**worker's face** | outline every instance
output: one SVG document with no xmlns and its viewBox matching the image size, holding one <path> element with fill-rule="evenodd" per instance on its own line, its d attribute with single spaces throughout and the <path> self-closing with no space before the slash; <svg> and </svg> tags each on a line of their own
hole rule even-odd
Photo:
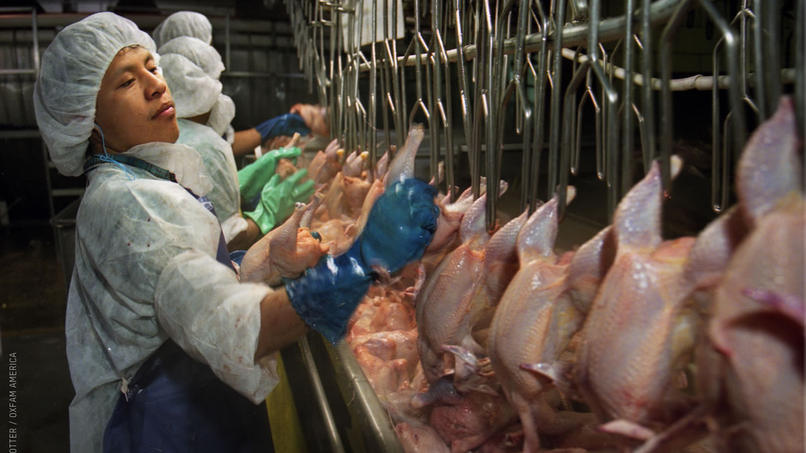
<svg viewBox="0 0 806 453">
<path fill-rule="evenodd" d="M 97 96 L 95 121 L 102 128 L 107 150 L 111 152 L 123 152 L 136 145 L 151 142 L 175 142 L 179 135 L 173 101 L 165 81 L 157 67 L 151 53 L 143 47 L 129 47 L 121 50 L 116 56 L 105 73 Z M 97 130 L 93 132 L 93 141 L 97 146 L 99 137 Z"/>
</svg>

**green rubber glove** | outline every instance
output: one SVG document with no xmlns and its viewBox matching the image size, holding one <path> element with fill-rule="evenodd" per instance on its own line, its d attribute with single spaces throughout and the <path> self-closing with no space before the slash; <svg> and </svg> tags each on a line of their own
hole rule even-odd
<svg viewBox="0 0 806 453">
<path fill-rule="evenodd" d="M 260 199 L 253 211 L 244 212 L 244 216 L 251 218 L 258 226 L 264 235 L 287 219 L 293 211 L 296 202 L 307 202 L 314 193 L 314 183 L 311 179 L 304 182 L 299 182 L 307 176 L 307 169 L 301 169 L 282 181 L 280 176 L 275 174 L 264 187 L 260 195 Z"/>
<path fill-rule="evenodd" d="M 251 209 L 254 205 L 257 198 L 269 180 L 273 177 L 277 163 L 282 158 L 290 159 L 296 164 L 296 159 L 301 153 L 301 149 L 297 147 L 282 148 L 268 152 L 253 163 L 246 166 L 238 172 L 238 178 L 242 203 L 246 205 L 247 209 Z"/>
</svg>

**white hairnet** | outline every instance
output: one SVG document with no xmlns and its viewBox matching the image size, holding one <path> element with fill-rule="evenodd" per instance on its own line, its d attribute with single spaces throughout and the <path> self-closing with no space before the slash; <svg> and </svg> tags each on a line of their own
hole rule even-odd
<svg viewBox="0 0 806 453">
<path fill-rule="evenodd" d="M 34 88 L 34 106 L 38 127 L 48 147 L 51 157 L 60 173 L 70 176 L 81 175 L 89 138 L 95 122 L 96 100 L 102 79 L 108 67 L 120 49 L 134 45 L 139 45 L 149 50 L 158 62 L 155 45 L 150 37 L 129 20 L 108 11 L 91 15 L 80 21 L 70 25 L 57 34 L 42 56 L 39 75 Z"/>
<path fill-rule="evenodd" d="M 235 115 L 236 108 L 234 103 L 230 97 L 224 94 L 220 94 L 217 101 L 212 108 L 207 123 L 207 125 L 211 128 L 220 136 L 224 136 L 226 133 Z"/>
<path fill-rule="evenodd" d="M 188 11 L 180 11 L 171 15 L 158 25 L 153 34 L 154 39 L 159 47 L 171 40 L 177 37 L 184 36 L 189 36 L 197 38 L 209 45 L 212 41 L 212 27 L 210 22 L 207 17 L 200 13 Z"/>
<path fill-rule="evenodd" d="M 161 64 L 164 76 L 172 95 L 175 105 L 176 113 L 178 118 L 188 118 L 204 114 L 210 111 L 221 93 L 222 87 L 221 82 L 205 73 L 201 68 L 184 56 L 179 54 L 168 54 L 161 57 Z"/>
<path fill-rule="evenodd" d="M 219 79 L 221 73 L 225 68 L 220 55 L 215 48 L 205 42 L 193 37 L 187 36 L 182 36 L 173 39 L 158 47 L 159 55 L 178 54 L 182 55 L 201 68 L 206 74 L 215 79 Z"/>
</svg>

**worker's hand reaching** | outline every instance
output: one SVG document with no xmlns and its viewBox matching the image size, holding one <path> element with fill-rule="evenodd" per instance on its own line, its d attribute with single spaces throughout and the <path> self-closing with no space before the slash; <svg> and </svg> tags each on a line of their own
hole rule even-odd
<svg viewBox="0 0 806 453">
<path fill-rule="evenodd" d="M 309 269 L 298 279 L 286 282 L 285 288 L 292 306 L 308 325 L 321 333 L 334 344 L 345 335 L 348 321 L 373 280 L 375 270 L 391 273 L 401 269 L 407 262 L 420 258 L 429 243 L 436 227 L 438 209 L 434 203 L 435 189 L 422 181 L 409 179 L 394 183 L 375 203 L 364 230 L 347 252 L 338 256 L 327 255 L 315 266 Z"/>
<path fill-rule="evenodd" d="M 379 267 L 389 274 L 396 272 L 410 262 L 420 258 L 431 240 L 436 229 L 439 210 L 433 201 L 436 194 L 435 188 L 417 179 L 411 178 L 393 183 L 376 202 L 372 208 L 366 226 L 357 241 L 361 242 L 361 252 L 364 262 L 369 266 L 374 268 Z"/>
<path fill-rule="evenodd" d="M 296 158 L 301 154 L 300 148 L 294 147 L 289 148 L 282 148 L 270 151 L 262 156 L 254 162 L 246 166 L 238 172 L 238 178 L 242 204 L 246 210 L 254 210 L 259 200 L 259 196 L 268 182 L 274 177 L 277 164 L 283 158 L 296 162 Z"/>
<path fill-rule="evenodd" d="M 291 113 L 300 115 L 311 132 L 316 135 L 325 137 L 329 137 L 329 130 L 327 114 L 327 109 L 321 106 L 308 104 L 296 104 L 290 108 L 290 113 Z"/>
<path fill-rule="evenodd" d="M 294 209 L 295 203 L 300 202 L 307 202 L 314 193 L 314 182 L 310 180 L 302 181 L 307 175 L 307 170 L 302 168 L 284 180 L 278 174 L 274 175 L 264 187 L 261 193 L 259 202 L 253 211 L 244 212 L 244 216 L 251 218 L 258 226 L 262 234 L 266 234 L 290 216 Z"/>
<path fill-rule="evenodd" d="M 261 136 L 261 143 L 276 136 L 293 136 L 295 132 L 303 135 L 307 135 L 311 132 L 310 128 L 306 123 L 302 116 L 294 113 L 288 113 L 265 121 L 254 127 Z"/>
<path fill-rule="evenodd" d="M 292 306 L 306 324 L 319 332 L 334 344 L 344 336 L 348 322 L 358 304 L 369 289 L 372 279 L 360 256 L 360 248 L 356 244 L 344 254 L 336 256 L 326 254 L 316 266 L 306 270 L 302 277 L 286 282 L 285 289 Z"/>
</svg>

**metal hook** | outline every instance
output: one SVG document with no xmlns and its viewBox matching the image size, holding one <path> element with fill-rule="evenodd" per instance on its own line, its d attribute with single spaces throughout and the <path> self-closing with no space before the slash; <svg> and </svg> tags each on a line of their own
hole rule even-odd
<svg viewBox="0 0 806 453">
<path fill-rule="evenodd" d="M 545 137 L 544 132 L 544 125 L 546 82 L 551 79 L 548 74 L 548 40 L 550 24 L 550 17 L 545 14 L 540 0 L 534 0 L 534 4 L 539 18 L 541 37 L 538 53 L 538 66 L 534 74 L 535 86 L 535 94 L 533 107 L 535 118 L 535 128 L 530 170 L 531 178 L 529 190 L 530 212 L 537 208 L 540 168 Z"/>
<path fill-rule="evenodd" d="M 664 182 L 664 187 L 668 189 L 670 180 L 669 169 L 673 135 L 672 100 L 670 83 L 671 75 L 671 47 L 673 38 L 682 20 L 684 13 L 692 0 L 683 0 L 665 28 L 661 37 L 661 45 L 660 49 L 662 82 L 661 87 L 662 95 L 661 124 L 662 139 L 661 156 L 661 165 Z M 730 27 L 708 0 L 697 0 L 722 34 L 727 57 L 730 80 L 735 81 L 739 80 L 738 48 L 738 40 Z M 733 116 L 731 123 L 733 127 L 733 138 L 732 143 L 735 155 L 734 161 L 738 158 L 738 154 L 746 139 L 745 118 L 738 83 L 732 83 L 728 86 L 731 109 Z M 712 85 L 712 152 L 716 154 L 721 148 L 718 143 L 720 126 L 719 115 L 718 82 Z M 717 53 L 719 47 L 715 46 L 714 55 L 714 76 L 717 76 L 719 67 Z M 721 207 L 714 205 L 714 209 L 726 209 L 725 203 L 721 203 Z M 716 197 L 712 189 L 712 200 Z"/>
</svg>

